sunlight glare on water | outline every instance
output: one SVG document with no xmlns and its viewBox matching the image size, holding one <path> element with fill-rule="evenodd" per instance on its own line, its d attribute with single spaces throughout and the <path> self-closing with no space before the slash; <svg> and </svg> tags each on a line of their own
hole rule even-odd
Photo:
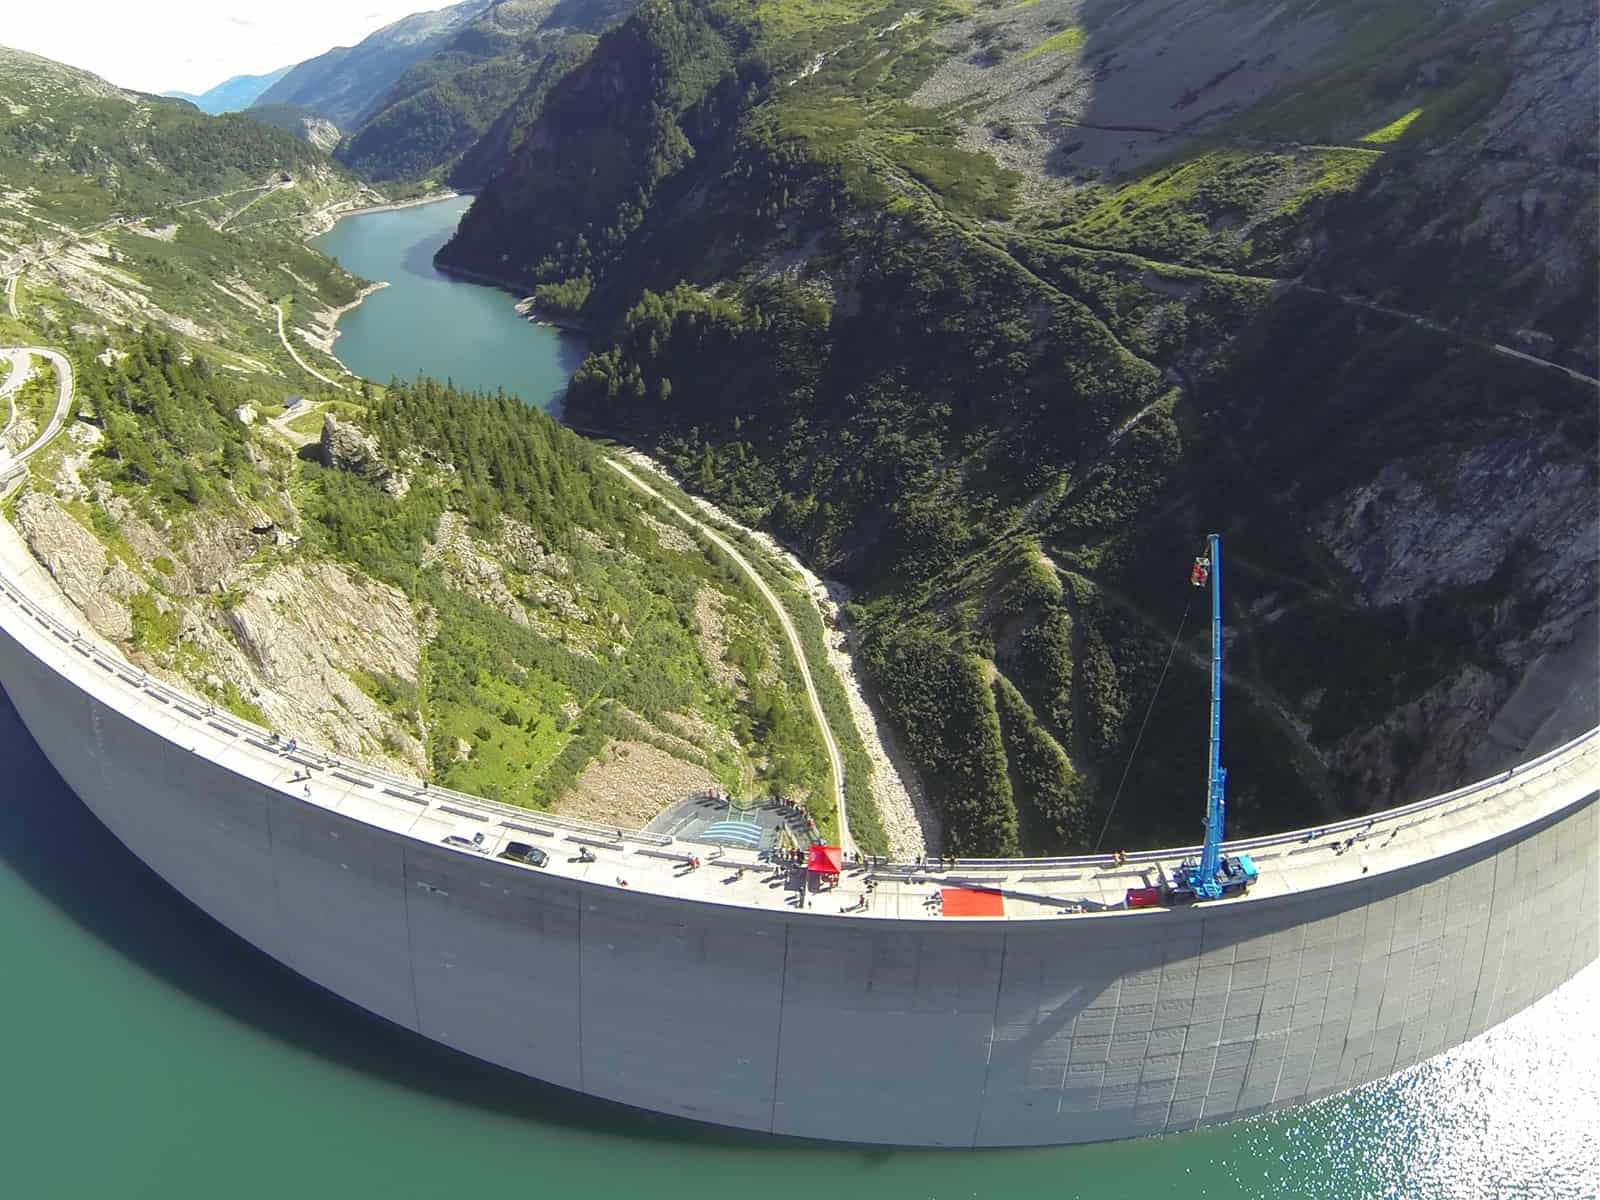
<svg viewBox="0 0 1600 1200">
<path fill-rule="evenodd" d="M 1549 997 L 1469 1043 L 1386 1080 L 1295 1110 L 1226 1127 L 1238 1133 L 1244 1160 L 1258 1163 L 1257 1177 L 1235 1165 L 1229 1171 L 1251 1196 L 1324 1196 L 1355 1200 L 1594 1200 L 1600 1193 L 1600 966 L 1593 964 Z M 1262 1187 L 1274 1175 L 1282 1182 L 1275 1190 Z"/>
</svg>

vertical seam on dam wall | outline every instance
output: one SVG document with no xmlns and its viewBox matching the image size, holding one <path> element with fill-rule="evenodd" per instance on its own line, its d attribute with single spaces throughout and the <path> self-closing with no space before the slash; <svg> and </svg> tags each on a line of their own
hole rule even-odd
<svg viewBox="0 0 1600 1200">
<path fill-rule="evenodd" d="M 1289 1060 L 1288 1045 L 1293 1025 L 1292 1020 L 1289 1029 L 1284 1030 L 1284 1052 L 1279 1056 L 1278 1069 L 1274 1076 L 1273 1089 L 1268 1103 L 1269 1107 L 1277 1104 L 1283 1083 L 1283 1073 L 1286 1065 Z M 1304 939 L 1304 930 L 1301 926 L 1296 943 L 1296 947 L 1303 947 Z M 1296 952 L 1298 964 L 1299 948 Z M 1270 982 L 1270 966 L 1269 968 L 1269 984 Z"/>
<path fill-rule="evenodd" d="M 262 807 L 269 849 L 269 866 L 274 902 L 274 922 L 280 929 L 285 927 L 282 889 L 277 868 L 277 851 L 273 818 L 273 804 L 264 802 Z"/>
<path fill-rule="evenodd" d="M 417 969 L 410 903 L 413 884 L 409 867 L 409 855 L 402 844 L 401 851 L 401 880 L 407 937 L 407 948 L 408 976 L 411 986 L 413 1015 L 412 1028 L 422 1032 L 421 1011 L 417 982 Z"/>
<path fill-rule="evenodd" d="M 1494 926 L 1494 915 L 1499 868 L 1499 854 L 1490 859 L 1495 877 L 1490 885 L 1489 910 L 1485 920 L 1485 933 L 1478 957 L 1477 968 L 1471 977 L 1476 981 L 1471 1003 L 1467 1008 L 1467 1018 L 1466 1031 L 1470 1037 L 1475 1024 L 1474 1015 L 1478 1010 L 1479 1000 L 1484 984 L 1484 973 L 1487 967 L 1492 939 L 1489 932 Z M 1496 978 L 1499 970 L 1496 966 Z"/>
<path fill-rule="evenodd" d="M 1163 989 L 1167 986 L 1166 969 L 1168 954 L 1164 945 L 1155 963 L 1155 989 L 1152 996 L 1152 1031 L 1161 1011 Z M 1160 1132 L 1171 1131 L 1172 1111 L 1175 1100 L 1177 1075 L 1167 1097 Z M 1179 1065 L 1187 1048 L 1188 1027 L 1180 1027 L 1182 1038 L 1176 1049 Z M 1060 1089 L 1058 1089 L 1057 1111 L 1059 1115 L 1061 1104 Z M 1065 1086 L 1066 1070 L 1064 1066 L 1061 1089 Z M 1141 1065 L 1141 1084 L 1144 1078 L 1145 1068 Z"/>
<path fill-rule="evenodd" d="M 768 1132 L 774 1132 L 776 1128 L 776 1107 L 780 1092 L 781 1062 L 784 1016 L 787 992 L 787 974 L 790 936 L 793 926 L 786 922 L 784 926 L 784 937 L 783 960 L 780 978 L 778 1021 L 775 1047 L 772 1092 L 769 1121 L 767 1126 Z"/>
<path fill-rule="evenodd" d="M 1221 1030 L 1225 1025 L 1225 1020 L 1218 1023 L 1218 1032 L 1214 1038 L 1215 1045 L 1207 1045 L 1205 1049 L 1212 1059 L 1207 1070 L 1207 1082 L 1196 1117 L 1196 1127 L 1204 1121 L 1206 1104 L 1213 1092 L 1217 1063 L 1221 1056 Z M 1198 1007 L 1200 998 L 1199 979 L 1203 971 L 1202 965 L 1205 961 L 1205 955 L 1212 944 L 1207 935 L 1207 929 L 1210 919 L 1203 917 L 1200 923 L 1199 944 L 1196 960 L 1197 968 L 1197 979 L 1194 1005 Z M 1225 1016 L 1231 988 L 1231 965 L 1234 960 L 1235 948 L 1229 943 L 1229 964 L 1230 974 L 1229 991 L 1223 994 L 1223 1011 Z M 1186 1053 L 1188 1037 L 1193 1025 L 1185 1029 Z"/>
<path fill-rule="evenodd" d="M 1001 956 L 996 978 L 996 991 L 986 1052 L 984 1083 L 979 1098 L 971 1143 L 974 1147 L 978 1145 L 987 1104 L 989 1085 L 992 1070 L 994 1045 L 997 1031 L 999 1010 L 1004 989 L 1006 960 L 1010 937 L 1008 932 L 1001 938 Z"/>
<path fill-rule="evenodd" d="M 109 787 L 110 783 L 106 776 L 106 759 L 99 710 L 95 702 L 91 698 L 89 705 L 91 724 L 94 733 L 97 764 L 102 781 Z"/>
<path fill-rule="evenodd" d="M 1492 978 L 1487 980 L 1481 971 L 1478 980 L 1478 992 L 1483 993 L 1487 981 L 1488 990 L 1485 999 L 1485 1009 L 1486 1019 L 1482 1027 L 1487 1028 L 1494 1023 L 1494 1015 L 1498 1005 L 1500 992 L 1500 980 L 1507 938 L 1503 930 L 1497 935 L 1501 952 L 1494 955 Z M 1508 851 L 1512 851 L 1511 858 L 1515 862 L 1514 846 L 1498 848 L 1492 859 L 1495 875 L 1495 880 L 1490 893 L 1490 906 L 1487 922 L 1488 933 L 1485 939 L 1486 955 L 1489 943 L 1496 939 L 1497 919 L 1497 910 L 1500 904 L 1501 881 L 1500 874 L 1507 861 Z M 1520 839 L 1515 845 L 1522 844 Z M 1515 881 L 1508 881 L 1511 886 Z"/>
<path fill-rule="evenodd" d="M 587 1092 L 586 1071 L 586 1056 L 584 1042 L 584 1016 L 587 1008 L 584 1001 L 585 945 L 585 913 L 590 906 L 580 890 L 575 894 L 577 914 L 576 947 L 576 979 L 577 1007 L 576 1018 L 578 1079 L 580 1091 Z"/>
</svg>

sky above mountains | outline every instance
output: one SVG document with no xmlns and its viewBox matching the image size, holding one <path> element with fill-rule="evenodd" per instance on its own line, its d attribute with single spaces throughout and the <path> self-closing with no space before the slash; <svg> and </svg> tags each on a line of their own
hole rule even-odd
<svg viewBox="0 0 1600 1200">
<path fill-rule="evenodd" d="M 238 0 L 150 0 L 146 3 L 129 3 L 125 0 L 61 0 L 55 3 L 10 5 L 0 29 L 0 43 L 92 71 L 119 86 L 150 92 L 178 89 L 198 94 L 237 74 L 262 74 L 316 55 L 336 45 L 352 45 L 380 27 L 410 13 L 443 6 L 436 0 L 275 0 L 268 4 Z"/>
</svg>

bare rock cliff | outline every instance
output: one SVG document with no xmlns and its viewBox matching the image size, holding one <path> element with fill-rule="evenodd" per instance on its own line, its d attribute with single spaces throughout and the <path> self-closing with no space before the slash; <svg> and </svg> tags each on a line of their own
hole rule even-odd
<svg viewBox="0 0 1600 1200">
<path fill-rule="evenodd" d="M 15 523 L 35 559 L 39 561 L 97 632 L 114 641 L 125 642 L 132 637 L 133 629 L 127 598 L 145 589 L 141 581 L 126 566 L 112 557 L 96 536 L 70 516 L 53 498 L 31 491 L 18 502 Z"/>
</svg>

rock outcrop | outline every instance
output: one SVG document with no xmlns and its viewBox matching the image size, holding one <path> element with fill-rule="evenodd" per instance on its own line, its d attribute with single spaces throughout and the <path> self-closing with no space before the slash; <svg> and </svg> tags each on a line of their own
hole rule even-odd
<svg viewBox="0 0 1600 1200">
<path fill-rule="evenodd" d="M 585 614 L 569 590 L 554 581 L 571 573 L 570 565 L 563 556 L 549 554 L 526 525 L 509 518 L 502 518 L 500 534 L 492 544 L 472 537 L 466 518 L 457 512 L 442 514 L 431 545 L 424 550 L 424 564 L 438 563 L 457 586 L 522 625 L 538 625 L 540 609 L 564 620 L 585 621 Z"/>
<path fill-rule="evenodd" d="M 43 565 L 67 597 L 78 607 L 96 631 L 115 641 L 126 642 L 133 636 L 133 627 L 127 601 L 130 596 L 145 590 L 141 581 L 126 566 L 112 557 L 96 536 L 77 521 L 50 496 L 31 490 L 18 502 L 14 524 L 21 533 L 33 557 Z"/>
<path fill-rule="evenodd" d="M 340 421 L 331 411 L 325 414 L 319 445 L 319 459 L 327 468 L 348 472 L 369 479 L 380 480 L 390 473 L 388 465 L 383 461 L 375 438 L 351 424 Z"/>
<path fill-rule="evenodd" d="M 1594 463 L 1564 455 L 1555 435 L 1532 431 L 1474 447 L 1447 461 L 1391 461 L 1367 483 L 1330 500 L 1314 530 L 1322 545 L 1348 570 L 1365 604 L 1420 613 L 1439 597 L 1492 586 L 1495 600 L 1486 622 L 1454 671 L 1424 693 L 1337 743 L 1331 759 L 1381 796 L 1425 795 L 1459 782 L 1468 763 L 1473 775 L 1490 773 L 1554 745 L 1594 721 L 1597 688 L 1594 677 L 1595 581 L 1600 569 L 1600 503 Z"/>
<path fill-rule="evenodd" d="M 410 481 L 408 475 L 394 468 L 384 460 L 376 439 L 353 425 L 339 420 L 331 411 L 324 415 L 324 423 L 319 442 L 318 457 L 324 466 L 354 474 L 378 484 L 389 494 L 398 498 L 409 492 Z"/>
<path fill-rule="evenodd" d="M 418 774 L 426 767 L 415 721 L 382 707 L 355 680 L 387 675 L 415 685 L 423 641 L 422 629 L 405 596 L 392 587 L 366 580 L 340 564 L 325 562 L 281 564 L 253 582 L 237 603 L 221 612 L 217 636 L 206 638 L 214 670 L 230 681 L 282 731 L 350 754 L 373 758 Z"/>
</svg>

